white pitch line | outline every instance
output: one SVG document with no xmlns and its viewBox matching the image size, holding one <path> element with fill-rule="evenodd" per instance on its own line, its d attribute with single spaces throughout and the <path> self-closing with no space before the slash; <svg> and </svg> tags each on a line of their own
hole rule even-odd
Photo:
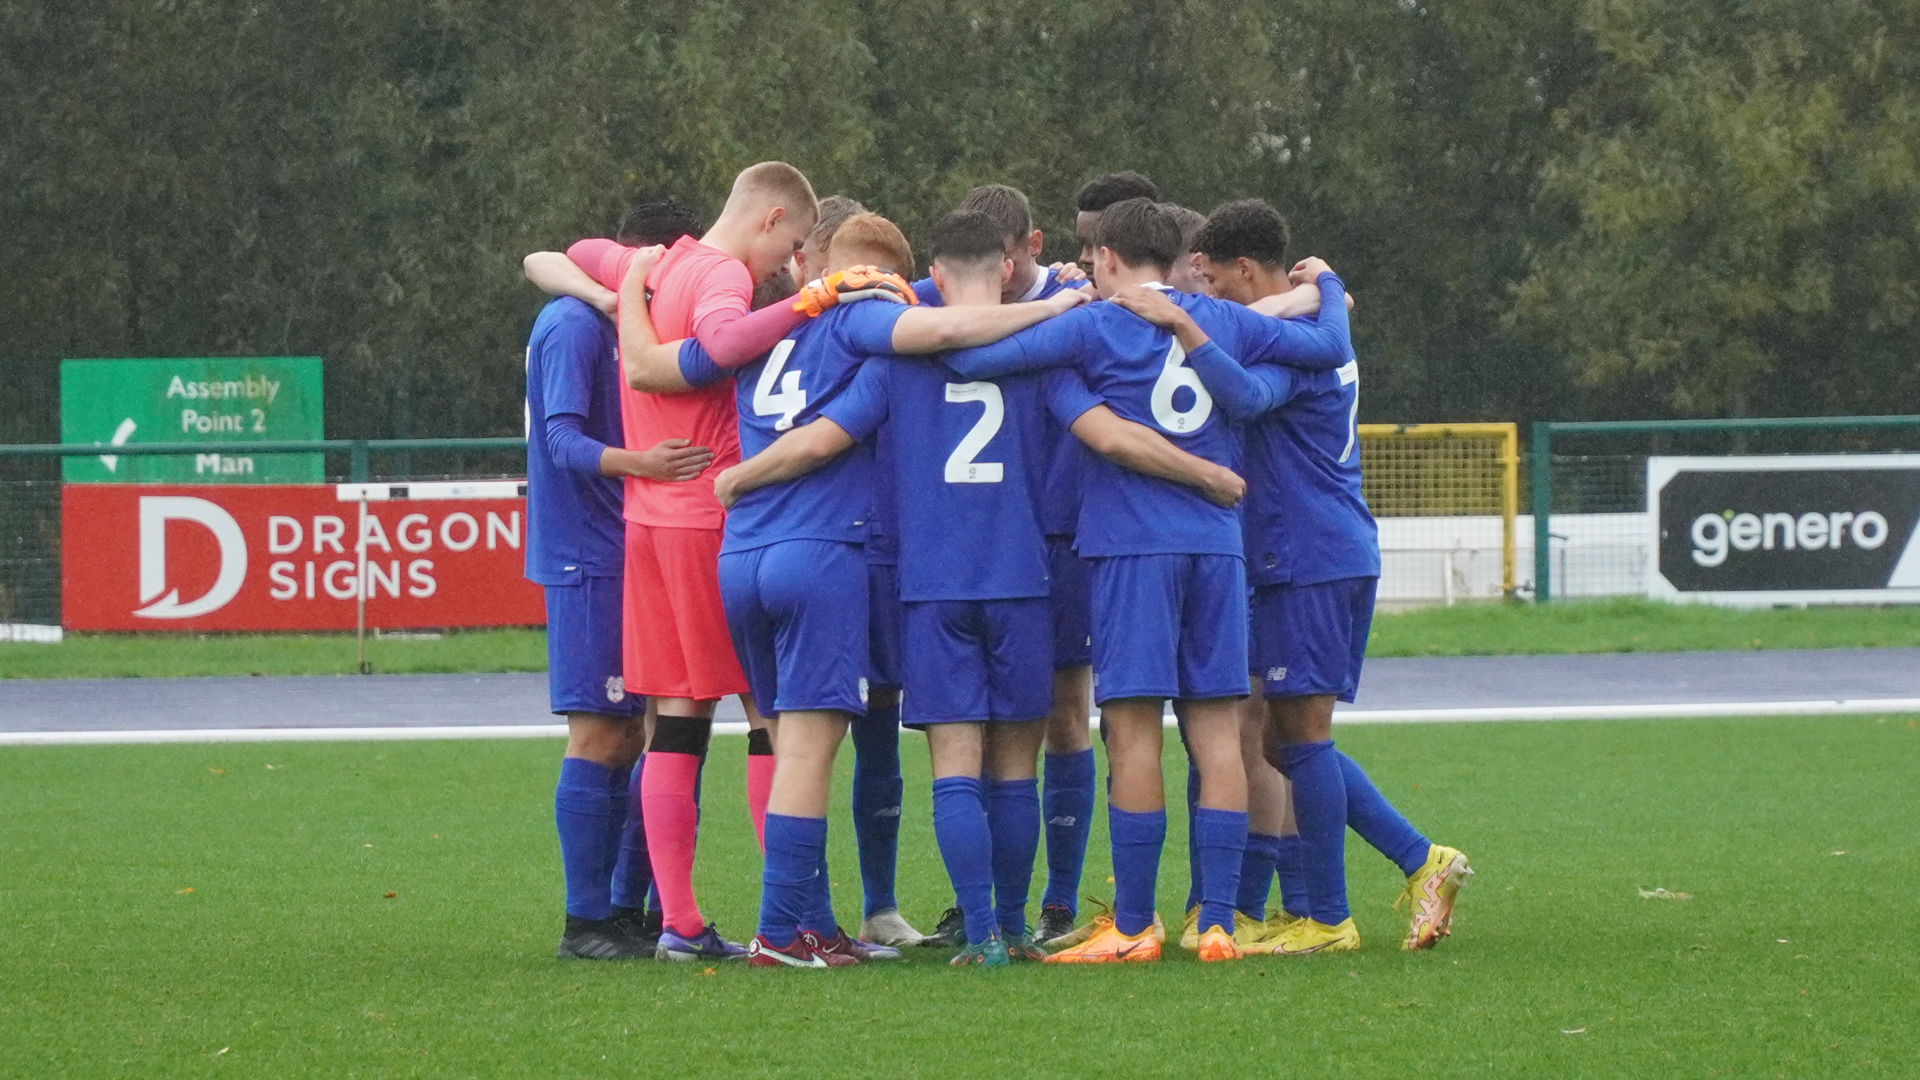
<svg viewBox="0 0 1920 1080">
<path fill-rule="evenodd" d="M 1920 698 L 1888 698 L 1755 702 L 1727 702 L 1615 705 L 1583 705 L 1391 710 L 1340 709 L 1335 716 L 1343 724 L 1441 723 L 1472 722 L 1849 715 L 1879 713 L 1920 713 Z M 563 724 L 300 728 L 186 729 L 165 730 L 0 732 L 0 746 L 157 744 L 547 738 L 565 737 L 568 728 Z M 744 735 L 746 722 L 724 721 L 712 725 L 716 735 Z M 1173 717 L 1166 717 L 1166 726 L 1174 726 Z"/>
</svg>

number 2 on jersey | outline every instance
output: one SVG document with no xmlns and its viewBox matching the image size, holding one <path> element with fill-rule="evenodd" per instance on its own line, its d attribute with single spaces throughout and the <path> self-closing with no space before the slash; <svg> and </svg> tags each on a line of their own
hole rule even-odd
<svg viewBox="0 0 1920 1080">
<path fill-rule="evenodd" d="M 1151 391 L 1150 408 L 1155 422 L 1165 430 L 1177 434 L 1190 434 L 1205 424 L 1213 409 L 1213 399 L 1193 369 L 1185 365 L 1186 353 L 1177 339 L 1171 343 L 1161 372 Z M 1175 409 L 1173 402 L 1176 391 L 1183 386 L 1191 389 L 1195 399 L 1186 409 Z"/>
<path fill-rule="evenodd" d="M 790 429 L 797 414 L 807 406 L 807 394 L 800 384 L 802 373 L 798 370 L 784 371 L 785 365 L 797 342 L 790 338 L 779 342 L 772 351 L 757 381 L 752 400 L 753 409 L 758 416 L 779 416 L 774 425 L 776 432 Z"/>
<path fill-rule="evenodd" d="M 1353 360 L 1337 369 L 1336 373 L 1342 386 L 1351 384 L 1355 387 L 1354 394 L 1349 413 L 1349 437 L 1338 462 L 1343 464 L 1348 461 L 1354 450 L 1357 442 L 1358 376 L 1357 360 Z"/>
<path fill-rule="evenodd" d="M 975 456 L 983 450 L 998 432 L 1004 420 L 1005 410 L 1001 388 L 997 384 L 983 381 L 948 383 L 945 387 L 945 401 L 952 403 L 978 403 L 984 406 L 983 413 L 946 460 L 944 478 L 946 483 L 1001 483 L 1004 478 L 1004 464 L 974 461 Z"/>
</svg>

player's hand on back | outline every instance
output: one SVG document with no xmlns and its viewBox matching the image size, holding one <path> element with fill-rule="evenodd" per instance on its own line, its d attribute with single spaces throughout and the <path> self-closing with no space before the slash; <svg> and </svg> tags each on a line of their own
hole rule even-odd
<svg viewBox="0 0 1920 1080">
<path fill-rule="evenodd" d="M 1245 479 L 1226 467 L 1218 467 L 1202 489 L 1202 493 L 1209 501 L 1226 508 L 1231 508 L 1239 503 L 1245 495 L 1246 489 Z"/>
<path fill-rule="evenodd" d="M 912 304 L 918 301 L 909 282 L 899 275 L 870 266 L 855 266 L 809 283 L 794 298 L 794 310 L 814 318 L 838 304 L 867 299 L 881 299 L 903 304 Z"/>
<path fill-rule="evenodd" d="M 713 451 L 708 447 L 691 445 L 689 440 L 682 438 L 671 438 L 662 441 L 648 450 L 628 452 L 632 462 L 626 474 L 660 482 L 682 482 L 696 478 L 703 473 L 713 460 Z"/>
<path fill-rule="evenodd" d="M 1051 305 L 1056 316 L 1082 304 L 1089 303 L 1095 298 L 1092 292 L 1078 289 L 1062 289 L 1039 303 Z"/>
<path fill-rule="evenodd" d="M 1323 259 L 1311 256 L 1296 264 L 1289 275 L 1289 279 L 1296 284 L 1315 282 L 1320 274 L 1333 272 L 1331 266 Z"/>
<path fill-rule="evenodd" d="M 1056 281 L 1065 286 L 1078 289 L 1084 285 L 1090 285 L 1090 280 L 1083 268 L 1076 263 L 1066 263 L 1056 262 L 1049 265 L 1048 269 L 1054 273 Z"/>
<path fill-rule="evenodd" d="M 1137 285 L 1124 288 L 1111 297 L 1110 301 L 1140 317 L 1148 322 L 1166 329 L 1175 329 L 1187 317 L 1185 311 L 1169 297 L 1165 291 Z"/>
<path fill-rule="evenodd" d="M 628 266 L 623 283 L 623 288 L 637 277 L 639 283 L 643 284 L 651 270 L 665 254 L 666 247 L 659 245 L 636 248 L 634 256 Z"/>
<path fill-rule="evenodd" d="M 740 496 L 737 483 L 739 465 L 721 471 L 715 478 L 715 496 L 723 509 L 731 509 Z"/>
</svg>

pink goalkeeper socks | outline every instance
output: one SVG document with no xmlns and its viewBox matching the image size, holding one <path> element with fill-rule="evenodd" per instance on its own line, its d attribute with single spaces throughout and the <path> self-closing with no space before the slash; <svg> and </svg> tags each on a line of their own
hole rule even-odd
<svg viewBox="0 0 1920 1080">
<path fill-rule="evenodd" d="M 694 794 L 701 761 L 698 755 L 650 750 L 641 778 L 640 793 L 648 852 L 653 869 L 655 886 L 661 902 L 664 926 L 685 937 L 697 936 L 706 926 L 696 902 L 691 879 L 698 815 Z"/>
<path fill-rule="evenodd" d="M 754 830 L 764 856 L 765 850 L 764 831 L 768 804 L 773 780 L 775 759 L 771 754 L 758 754 L 750 753 L 746 760 L 746 784 L 748 805 Z"/>
</svg>

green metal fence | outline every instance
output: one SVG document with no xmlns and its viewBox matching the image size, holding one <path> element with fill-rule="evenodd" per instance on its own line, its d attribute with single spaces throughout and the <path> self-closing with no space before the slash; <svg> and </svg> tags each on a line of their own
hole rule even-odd
<svg viewBox="0 0 1920 1080">
<path fill-rule="evenodd" d="M 1890 452 L 1920 450 L 1920 415 L 1647 421 L 1534 422 L 1527 454 L 1533 538 L 1533 597 L 1539 603 L 1556 597 L 1645 593 L 1645 461 L 1649 455 L 1697 455 Z"/>
<path fill-rule="evenodd" d="M 0 445 L 0 623 L 58 624 L 60 616 L 60 458 L 108 454 L 118 456 L 321 453 L 327 456 L 329 480 L 342 481 L 516 478 L 525 477 L 524 437 L 491 438 L 178 443 L 107 446 L 52 444 Z"/>
</svg>

